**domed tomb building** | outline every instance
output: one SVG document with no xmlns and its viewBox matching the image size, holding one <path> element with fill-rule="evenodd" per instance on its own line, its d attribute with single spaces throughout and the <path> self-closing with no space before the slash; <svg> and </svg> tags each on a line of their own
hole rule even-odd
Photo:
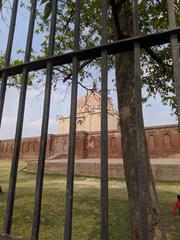
<svg viewBox="0 0 180 240">
<path fill-rule="evenodd" d="M 101 93 L 95 90 L 91 92 L 88 92 L 87 94 L 80 97 L 77 102 L 77 131 L 85 131 L 87 132 L 100 131 L 101 125 Z M 119 116 L 118 112 L 113 105 L 112 99 L 110 96 L 108 99 L 108 131 L 115 130 L 119 130 Z M 68 134 L 69 132 L 69 127 L 70 119 L 69 115 L 68 117 L 61 116 L 58 120 L 59 126 L 59 134 Z"/>
</svg>

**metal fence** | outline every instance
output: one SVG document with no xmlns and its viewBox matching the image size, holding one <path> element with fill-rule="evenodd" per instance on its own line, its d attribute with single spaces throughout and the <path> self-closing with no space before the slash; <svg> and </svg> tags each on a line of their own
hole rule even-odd
<svg viewBox="0 0 180 240">
<path fill-rule="evenodd" d="M 64 239 L 68 240 L 72 238 L 72 220 L 73 198 L 74 167 L 75 155 L 76 123 L 76 110 L 78 82 L 78 66 L 81 61 L 90 59 L 101 58 L 102 80 L 101 92 L 102 96 L 101 101 L 102 110 L 101 123 L 101 235 L 102 240 L 108 239 L 108 170 L 107 113 L 107 87 L 108 77 L 107 56 L 110 55 L 133 50 L 137 61 L 135 62 L 136 68 L 136 78 L 139 79 L 140 70 L 140 48 L 155 46 L 167 43 L 171 43 L 172 49 L 173 64 L 176 87 L 176 92 L 178 107 L 178 113 L 180 113 L 180 75 L 178 43 L 178 39 L 180 36 L 180 27 L 176 27 L 175 14 L 175 8 L 172 0 L 167 0 L 168 5 L 169 23 L 169 29 L 165 31 L 144 36 L 140 36 L 138 32 L 138 20 L 137 1 L 134 0 L 133 7 L 134 36 L 129 38 L 109 43 L 108 42 L 107 21 L 108 1 L 101 0 L 102 8 L 102 45 L 87 49 L 80 49 L 80 24 L 81 0 L 76 0 L 75 8 L 74 41 L 74 51 L 59 55 L 54 55 L 55 36 L 56 28 L 56 20 L 58 0 L 52 0 L 52 8 L 50 34 L 48 52 L 48 57 L 37 61 L 30 61 L 34 28 L 36 15 L 37 0 L 30 1 L 31 5 L 31 10 L 26 48 L 24 59 L 24 63 L 16 66 L 10 66 L 10 62 L 19 1 L 15 0 L 13 2 L 11 20 L 5 58 L 4 68 L 0 69 L 1 84 L 0 95 L 0 122 L 1 122 L 8 77 L 17 74 L 22 74 L 20 96 L 14 147 L 11 167 L 7 205 L 4 227 L 4 233 L 10 235 L 11 231 L 14 201 L 15 197 L 17 173 L 22 133 L 23 120 L 29 72 L 42 69 L 47 69 L 45 91 L 45 95 L 41 135 L 37 174 L 35 196 L 34 211 L 32 229 L 32 235 L 31 239 L 38 240 L 40 222 L 41 206 L 43 183 L 47 137 L 49 114 L 51 91 L 53 67 L 63 65 L 68 63 L 72 63 L 72 86 L 69 143 L 66 200 L 64 235 Z M 142 207 L 141 212 L 143 224 L 142 231 L 143 240 L 148 238 L 147 222 Z M 139 187 L 143 188 L 142 180 Z M 180 118 L 178 120 L 180 124 Z"/>
</svg>

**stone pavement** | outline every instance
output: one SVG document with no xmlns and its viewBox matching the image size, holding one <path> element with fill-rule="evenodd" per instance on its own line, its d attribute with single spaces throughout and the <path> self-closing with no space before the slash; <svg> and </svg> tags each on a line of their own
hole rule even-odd
<svg viewBox="0 0 180 240">
<path fill-rule="evenodd" d="M 180 181 L 180 158 L 176 156 L 176 157 L 169 158 L 153 159 L 150 160 L 153 173 L 155 179 L 158 180 Z M 101 175 L 100 160 L 99 158 L 90 158 L 86 159 L 76 159 L 75 162 L 75 174 L 77 175 L 92 176 L 98 177 Z M 45 167 L 45 172 L 50 173 L 61 174 L 66 175 L 67 171 L 67 159 L 54 159 L 52 160 L 46 160 Z M 124 178 L 124 174 L 123 161 L 122 159 L 112 158 L 114 159 L 109 159 L 109 167 L 108 171 L 109 177 L 117 177 Z M 37 161 L 28 161 L 27 164 L 27 171 L 34 172 L 36 171 L 37 167 Z"/>
<path fill-rule="evenodd" d="M 179 158 L 175 157 L 173 158 L 158 158 L 150 159 L 151 164 L 155 165 L 158 164 L 158 165 L 160 164 L 164 165 L 165 164 L 180 164 L 180 156 Z M 76 159 L 75 161 L 78 163 L 100 163 L 100 158 L 90 158 L 86 159 Z M 109 163 L 118 163 L 123 164 L 123 159 L 114 158 L 110 158 L 109 161 Z M 57 163 L 57 162 L 61 163 L 59 162 L 63 163 L 67 162 L 67 159 L 57 159 L 53 160 L 47 160 L 45 161 L 49 163 L 52 162 Z"/>
</svg>

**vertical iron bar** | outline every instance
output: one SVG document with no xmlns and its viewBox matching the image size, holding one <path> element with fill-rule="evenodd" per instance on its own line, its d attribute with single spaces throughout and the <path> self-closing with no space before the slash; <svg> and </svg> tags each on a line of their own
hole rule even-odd
<svg viewBox="0 0 180 240">
<path fill-rule="evenodd" d="M 17 121 L 15 137 L 15 141 L 13 154 L 11 168 L 9 184 L 9 189 L 8 193 L 7 206 L 5 219 L 4 232 L 10 235 L 12 223 L 13 208 L 14 206 L 15 193 L 16 185 L 17 173 L 19 158 L 20 148 L 21 142 L 22 130 L 24 114 L 25 102 L 27 86 L 28 78 L 28 69 L 25 67 L 23 70 L 22 77 L 21 79 L 22 83 L 20 95 L 19 105 Z M 33 0 L 32 3 L 31 7 L 31 11 L 29 25 L 27 41 L 26 46 L 25 57 L 24 61 L 27 62 L 30 60 L 32 44 L 33 35 L 36 9 L 37 0 Z"/>
<path fill-rule="evenodd" d="M 32 228 L 32 235 L 31 239 L 34 240 L 38 240 L 39 236 L 40 219 L 41 213 L 42 192 L 43 186 L 45 159 L 46 154 L 47 136 L 49 119 L 50 103 L 51 95 L 52 79 L 53 67 L 52 62 L 48 62 L 47 67 L 46 83 L 45 90 L 44 106 L 43 113 L 42 127 L 41 132 L 40 147 L 39 154 L 37 171 L 36 186 L 35 196 L 34 211 L 33 221 Z M 51 25 L 50 32 L 49 42 L 48 57 L 52 57 L 54 53 L 55 39 L 56 26 L 57 6 L 58 0 L 53 0 L 52 5 Z"/>
<path fill-rule="evenodd" d="M 65 217 L 64 236 L 64 240 L 71 240 L 72 236 L 72 220 L 73 200 L 74 178 L 74 164 L 75 158 L 76 136 L 76 117 L 77 101 L 78 79 L 78 68 L 79 64 L 78 57 L 75 56 L 73 59 L 72 76 L 71 104 L 70 117 L 70 121 L 69 142 L 68 159 L 67 172 L 67 176 L 66 197 Z M 74 44 L 74 51 L 75 51 L 79 50 L 80 32 L 80 18 L 81 6 L 81 2 L 80 0 L 76 0 L 75 9 L 75 23 Z"/>
<path fill-rule="evenodd" d="M 144 126 L 142 112 L 142 101 L 141 90 L 140 57 L 140 45 L 137 41 L 134 45 L 134 60 L 136 88 L 136 116 L 137 138 L 137 158 L 139 181 L 139 196 L 140 216 L 141 238 L 141 240 L 145 240 L 144 239 L 148 240 L 149 239 L 148 228 L 147 201 L 147 174 L 147 170 L 146 172 L 147 166 L 147 158 L 145 146 Z M 138 17 L 138 0 L 134 0 L 133 3 L 133 26 L 134 36 L 137 36 L 139 34 Z"/>
<path fill-rule="evenodd" d="M 103 240 L 108 240 L 108 114 L 107 110 L 108 104 L 107 102 L 108 74 L 107 51 L 103 50 L 101 54 L 101 230 L 100 239 Z M 108 21 L 107 13 L 108 9 L 108 1 L 101 0 L 102 10 L 102 44 L 106 44 L 108 35 L 107 29 Z"/>
<path fill-rule="evenodd" d="M 18 6 L 18 0 L 14 0 L 12 9 L 12 13 L 11 18 L 9 32 L 7 44 L 6 51 L 4 67 L 8 67 L 10 62 L 11 55 L 13 42 L 14 36 L 15 27 L 16 23 L 17 12 Z M 4 103 L 6 89 L 7 79 L 6 73 L 3 73 L 2 77 L 0 93 L 0 127 L 1 125 L 2 118 Z"/>
<path fill-rule="evenodd" d="M 173 33 L 171 36 L 171 46 L 173 62 L 173 68 L 175 84 L 176 92 L 177 109 L 178 117 L 178 125 L 180 128 L 180 58 L 178 42 L 178 38 L 176 33 Z M 168 11 L 169 27 L 171 29 L 176 28 L 176 19 L 174 1 L 172 0 L 167 0 L 168 7 Z"/>
</svg>

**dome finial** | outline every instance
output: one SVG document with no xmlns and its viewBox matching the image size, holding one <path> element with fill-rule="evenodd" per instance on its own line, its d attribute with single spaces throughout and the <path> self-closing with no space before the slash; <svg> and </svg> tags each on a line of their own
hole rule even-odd
<svg viewBox="0 0 180 240">
<path fill-rule="evenodd" d="M 97 91 L 97 86 L 95 82 L 93 82 L 93 86 L 92 91 Z"/>
</svg>

